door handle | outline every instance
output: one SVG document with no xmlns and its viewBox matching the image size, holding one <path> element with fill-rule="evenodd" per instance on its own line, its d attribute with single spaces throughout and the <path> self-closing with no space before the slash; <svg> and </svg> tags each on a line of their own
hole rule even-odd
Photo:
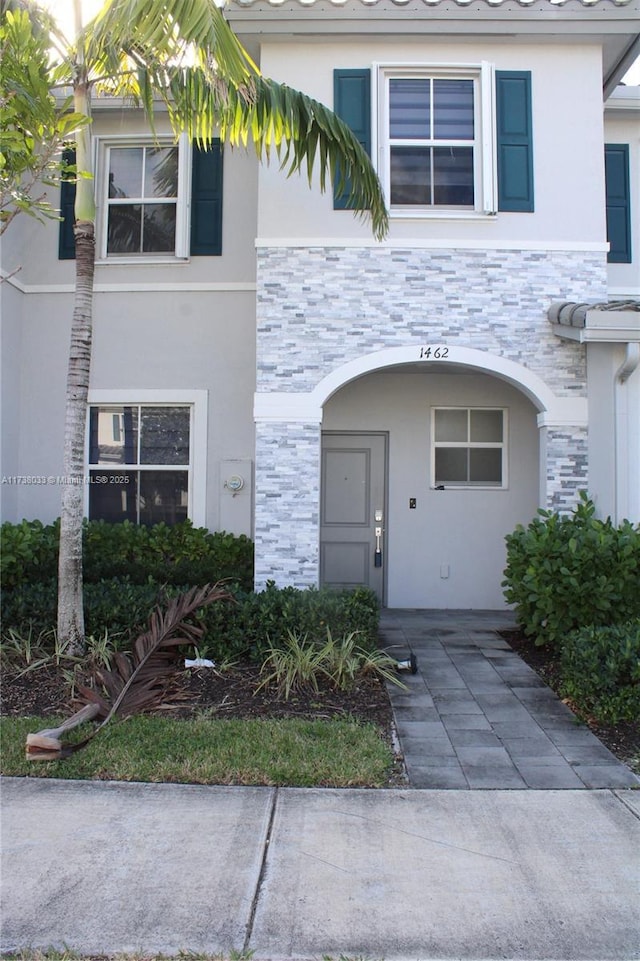
<svg viewBox="0 0 640 961">
<path fill-rule="evenodd" d="M 375 534 L 376 544 L 374 556 L 374 566 L 378 568 L 382 567 L 382 552 L 381 545 L 382 531 L 382 527 L 375 527 Z"/>
</svg>

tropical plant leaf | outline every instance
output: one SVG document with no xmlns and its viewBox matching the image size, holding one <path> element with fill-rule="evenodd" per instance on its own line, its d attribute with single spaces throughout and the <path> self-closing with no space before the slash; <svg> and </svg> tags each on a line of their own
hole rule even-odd
<svg viewBox="0 0 640 961">
<path fill-rule="evenodd" d="M 222 582 L 214 584 L 194 588 L 169 600 L 164 609 L 158 607 L 150 614 L 148 629 L 138 637 L 130 654 L 119 652 L 114 656 L 112 667 L 96 666 L 93 670 L 93 685 L 77 685 L 77 700 L 81 703 L 98 706 L 97 720 L 101 722 L 85 739 L 74 744 L 62 744 L 60 752 L 55 759 L 67 757 L 85 747 L 114 716 L 125 717 L 159 706 L 164 698 L 168 685 L 175 675 L 177 662 L 177 648 L 197 642 L 203 632 L 202 628 L 191 619 L 197 611 L 215 602 L 235 600 Z"/>
<path fill-rule="evenodd" d="M 216 135 L 236 146 L 252 142 L 259 158 L 269 160 L 273 151 L 287 174 L 304 173 L 311 184 L 315 170 L 322 192 L 335 181 L 338 168 L 340 187 L 350 186 L 349 204 L 361 218 L 370 217 L 374 235 L 381 240 L 388 232 L 388 215 L 382 189 L 369 157 L 348 126 L 325 105 L 292 88 L 263 76 L 232 30 L 215 0 L 163 0 L 161 8 L 156 0 L 107 0 L 95 21 L 87 26 L 84 34 L 89 44 L 85 60 L 92 65 L 91 78 L 98 90 L 142 105 L 152 126 L 155 107 L 160 100 L 166 108 L 176 137 L 184 131 L 191 138 L 207 144 Z"/>
</svg>

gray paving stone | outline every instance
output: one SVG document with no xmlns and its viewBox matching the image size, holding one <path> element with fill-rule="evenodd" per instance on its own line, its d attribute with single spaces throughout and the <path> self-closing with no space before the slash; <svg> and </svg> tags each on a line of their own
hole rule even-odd
<svg viewBox="0 0 640 961">
<path fill-rule="evenodd" d="M 594 734 L 587 728 L 576 727 L 574 724 L 545 727 L 541 722 L 541 726 L 550 739 L 558 746 L 566 745 L 569 746 L 590 745 L 594 743 L 599 743 Z"/>
<path fill-rule="evenodd" d="M 503 790 L 507 789 L 518 790 L 525 789 L 527 785 L 524 779 L 513 765 L 498 765 L 491 770 L 463 765 L 463 770 L 471 789 L 482 789 Z"/>
<path fill-rule="evenodd" d="M 516 761 L 520 759 L 532 758 L 536 758 L 540 759 L 550 757 L 558 757 L 562 756 L 558 748 L 548 738 L 541 736 L 542 737 L 520 738 L 503 738 L 502 743 L 512 758 Z"/>
<path fill-rule="evenodd" d="M 640 787 L 640 779 L 629 769 L 619 762 L 613 764 L 592 765 L 580 764 L 573 766 L 574 772 L 589 789 L 612 789 Z"/>
<path fill-rule="evenodd" d="M 502 746 L 500 740 L 492 731 L 480 730 L 449 730 L 449 735 L 451 742 L 455 748 L 471 746 L 498 747 Z"/>
<path fill-rule="evenodd" d="M 528 786 L 533 789 L 544 790 L 562 790 L 579 789 L 585 785 L 567 763 L 557 764 L 551 763 L 552 759 L 547 762 L 524 758 L 515 760 L 516 766 Z"/>
<path fill-rule="evenodd" d="M 570 745 L 562 747 L 562 753 L 569 763 L 574 764 L 600 764 L 619 763 L 617 758 L 613 755 L 611 751 L 598 741 L 594 740 L 594 744 L 586 744 L 574 746 Z"/>
<path fill-rule="evenodd" d="M 411 786 L 417 789 L 439 789 L 468 790 L 469 784 L 460 766 L 446 768 L 441 765 L 434 766 L 424 765 L 411 767 L 409 773 Z"/>
<path fill-rule="evenodd" d="M 453 714 L 482 714 L 483 710 L 476 700 L 470 696 L 465 697 L 454 693 L 444 693 L 434 693 L 434 702 L 437 709 L 442 716 Z"/>
<path fill-rule="evenodd" d="M 511 738 L 515 739 L 524 738 L 529 738 L 546 737 L 545 733 L 537 723 L 535 719 L 530 716 L 512 722 L 499 720 L 495 720 L 491 722 L 491 726 L 495 733 L 502 739 Z"/>
<path fill-rule="evenodd" d="M 427 706 L 422 706 L 412 707 L 403 706 L 397 710 L 397 717 L 404 722 L 426 721 L 428 722 L 439 721 L 439 715 L 435 707 Z"/>
<path fill-rule="evenodd" d="M 425 680 L 430 691 L 434 694 L 444 691 L 467 691 L 467 686 L 463 678 L 458 674 L 438 672 L 433 673 L 429 672 L 425 674 Z"/>
<path fill-rule="evenodd" d="M 419 738 L 448 737 L 447 732 L 441 720 L 426 721 L 424 720 L 405 720 L 404 714 L 396 719 L 396 726 L 398 733 L 401 737 L 405 737 L 413 739 Z"/>
<path fill-rule="evenodd" d="M 496 746 L 468 745 L 457 748 L 456 754 L 463 768 L 467 766 L 475 767 L 482 766 L 489 770 L 494 766 L 512 766 L 512 761 L 507 751 L 500 745 Z"/>
<path fill-rule="evenodd" d="M 468 688 L 474 695 L 483 694 L 490 694 L 504 687 L 504 681 L 498 677 L 497 678 L 477 680 L 471 679 L 466 679 L 466 684 Z"/>
<path fill-rule="evenodd" d="M 462 730 L 476 730 L 491 731 L 492 727 L 488 720 L 482 715 L 445 715 L 442 719 L 447 731 Z"/>
<path fill-rule="evenodd" d="M 453 757 L 456 753 L 448 736 L 430 736 L 417 738 L 409 737 L 404 737 L 401 741 L 405 757 L 417 761 L 421 759 L 427 762 L 432 758 L 441 757 Z"/>
</svg>

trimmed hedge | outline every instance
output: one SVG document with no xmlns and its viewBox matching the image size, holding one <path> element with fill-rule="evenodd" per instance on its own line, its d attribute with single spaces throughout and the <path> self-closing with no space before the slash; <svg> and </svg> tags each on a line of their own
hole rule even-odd
<svg viewBox="0 0 640 961">
<path fill-rule="evenodd" d="M 199 647 L 200 654 L 222 661 L 246 654 L 259 661 L 271 643 L 279 643 L 290 630 L 307 635 L 310 640 L 324 644 L 328 627 L 335 638 L 352 631 L 359 631 L 361 646 L 373 650 L 376 646 L 379 612 L 376 594 L 364 588 L 351 591 L 301 590 L 290 587 L 279 589 L 270 583 L 262 593 L 247 592 L 231 586 L 232 602 L 211 605 L 199 614 L 205 632 Z M 122 648 L 130 644 L 146 625 L 151 610 L 166 597 L 187 589 L 188 585 L 135 584 L 127 578 L 116 578 L 84 586 L 85 624 L 87 635 L 101 636 L 105 631 L 116 638 L 116 646 Z M 24 583 L 3 595 L 3 630 L 14 629 L 21 635 L 48 633 L 56 623 L 57 593 L 56 580 L 50 580 L 31 584 Z"/>
<path fill-rule="evenodd" d="M 525 528 L 520 525 L 507 538 L 507 563 L 503 584 L 506 600 L 515 606 L 516 617 L 525 634 L 534 637 L 537 645 L 549 644 L 559 649 L 568 633 L 585 625 L 601 626 L 624 622 L 640 616 L 640 527 L 625 521 L 616 528 L 609 517 L 604 521 L 595 517 L 595 505 L 582 493 L 580 501 L 570 516 L 543 511 Z"/>
<path fill-rule="evenodd" d="M 94 584 L 113 578 L 124 579 L 140 585 L 153 581 L 161 584 L 182 585 L 204 584 L 228 578 L 248 592 L 253 586 L 253 545 L 250 538 L 193 527 L 189 521 L 170 527 L 164 524 L 146 527 L 127 522 L 112 524 L 101 521 L 89 521 L 84 524 L 83 549 L 83 572 L 85 584 Z M 0 572 L 3 590 L 15 589 L 23 584 L 49 580 L 57 577 L 59 521 L 45 526 L 39 521 L 23 521 L 18 524 L 4 523 L 0 530 Z"/>
<path fill-rule="evenodd" d="M 562 694 L 575 701 L 580 711 L 591 715 L 599 721 L 616 724 L 621 721 L 640 719 L 640 619 L 625 624 L 608 627 L 587 627 L 569 634 L 564 641 L 560 662 Z"/>
</svg>

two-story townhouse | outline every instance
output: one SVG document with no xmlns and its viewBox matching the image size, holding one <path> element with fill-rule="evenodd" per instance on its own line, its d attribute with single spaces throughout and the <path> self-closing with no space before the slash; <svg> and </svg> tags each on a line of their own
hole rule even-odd
<svg viewBox="0 0 640 961">
<path fill-rule="evenodd" d="M 87 474 L 115 482 L 87 485 L 88 516 L 151 522 L 189 517 L 207 527 L 254 534 L 257 583 L 371 585 L 389 607 L 501 608 L 505 534 L 544 507 L 570 509 L 581 489 L 588 489 L 602 514 L 640 520 L 640 313 L 628 302 L 640 296 L 639 186 L 640 125 L 637 92 L 615 86 L 638 53 L 638 3 L 473 2 L 360 0 L 279 3 L 257 0 L 231 4 L 228 17 L 266 74 L 304 90 L 341 114 L 369 150 L 384 185 L 391 215 L 390 234 L 381 244 L 338 196 L 324 195 L 236 150 L 202 157 L 187 144 L 153 143 L 133 110 L 107 102 L 96 111 L 99 226 L 95 341 L 87 435 Z M 18 223 L 10 232 L 11 259 L 24 267 L 5 287 L 3 475 L 53 476 L 60 471 L 64 377 L 73 276 L 67 233 Z M 3 485 L 5 516 L 53 518 L 59 509 L 56 485 Z M 154 234 L 130 223 L 144 216 L 145 202 L 167 206 Z"/>
</svg>

